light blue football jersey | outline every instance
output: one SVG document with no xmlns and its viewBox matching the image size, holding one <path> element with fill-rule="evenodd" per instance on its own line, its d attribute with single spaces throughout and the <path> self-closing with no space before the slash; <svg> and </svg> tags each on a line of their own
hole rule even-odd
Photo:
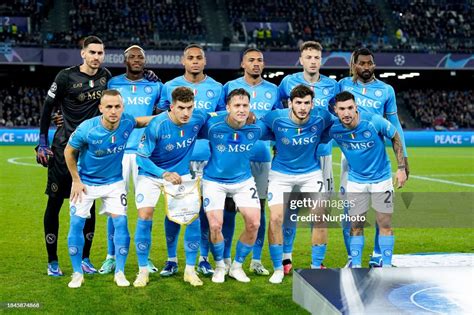
<svg viewBox="0 0 474 315">
<path fill-rule="evenodd" d="M 123 180 L 122 171 L 122 160 L 129 137 L 137 124 L 133 116 L 123 113 L 118 128 L 112 131 L 105 128 L 101 122 L 102 116 L 98 116 L 87 120 L 80 124 L 70 138 L 68 144 L 75 149 L 80 151 L 78 161 L 78 169 L 81 180 L 85 184 L 94 186 L 111 184 Z"/>
<path fill-rule="evenodd" d="M 252 177 L 250 165 L 250 161 L 251 153 L 255 144 L 263 136 L 263 127 L 257 124 L 245 125 L 239 129 L 234 129 L 226 122 L 228 115 L 219 115 L 209 119 L 201 131 L 200 137 L 206 138 L 210 141 L 211 157 L 204 170 L 203 178 L 207 180 L 223 183 L 238 183 L 246 180 Z"/>
<path fill-rule="evenodd" d="M 355 129 L 347 129 L 339 120 L 335 121 L 330 130 L 329 136 L 334 139 L 340 147 L 346 158 L 349 166 L 348 180 L 359 183 L 377 183 L 391 178 L 391 169 L 390 162 L 385 147 L 384 136 L 392 139 L 396 133 L 396 129 L 390 122 L 379 115 L 376 115 L 365 112 L 359 112 L 360 118 L 359 123 Z"/>
<path fill-rule="evenodd" d="M 188 123 L 178 126 L 169 118 L 169 112 L 164 112 L 153 118 L 147 127 L 139 145 L 137 155 L 148 158 L 159 168 L 164 172 L 175 172 L 182 176 L 190 173 L 189 165 L 191 160 L 191 154 L 194 147 L 197 136 L 201 128 L 207 120 L 207 114 L 204 110 L 195 109 Z M 148 171 L 139 166 L 139 175 L 143 175 L 152 177 L 156 177 L 153 173 Z"/>
<path fill-rule="evenodd" d="M 224 90 L 226 97 L 229 95 L 232 90 L 242 88 L 246 90 L 250 95 L 250 110 L 255 114 L 257 118 L 261 118 L 270 111 L 283 108 L 279 95 L 277 86 L 269 81 L 263 80 L 258 85 L 250 85 L 245 80 L 243 76 L 239 78 L 228 82 L 224 86 Z M 251 161 L 260 162 L 271 162 L 270 141 L 258 141 L 254 146 L 251 156 Z"/>
<path fill-rule="evenodd" d="M 291 175 L 296 174 L 304 174 L 320 170 L 320 166 L 319 159 L 315 158 L 316 151 L 324 131 L 328 132 L 333 122 L 332 115 L 325 109 L 317 108 L 311 112 L 309 119 L 305 124 L 297 124 L 290 119 L 290 109 L 283 109 L 270 112 L 262 118 L 262 122 L 270 129 L 274 136 L 277 153 L 273 159 L 271 169 L 278 172 Z"/>
<path fill-rule="evenodd" d="M 394 90 L 391 86 L 377 79 L 375 79 L 368 83 L 363 83 L 359 81 L 354 82 L 350 76 L 339 80 L 339 86 L 341 91 L 348 91 L 354 95 L 359 112 L 367 112 L 383 116 L 390 114 L 397 114 L 397 109 L 396 100 Z"/>
<path fill-rule="evenodd" d="M 201 82 L 195 83 L 186 80 L 184 76 L 179 76 L 172 80 L 165 83 L 162 90 L 160 101 L 158 107 L 162 110 L 168 110 L 172 100 L 171 94 L 175 88 L 184 86 L 193 90 L 194 98 L 195 108 L 203 110 L 209 113 L 217 111 L 225 110 L 225 97 L 222 84 L 207 76 Z M 192 153 L 191 161 L 206 161 L 210 159 L 209 143 L 206 139 L 198 139 Z"/>
<path fill-rule="evenodd" d="M 124 112 L 133 116 L 133 117 L 148 116 L 153 115 L 153 110 L 158 103 L 163 83 L 159 82 L 153 82 L 149 81 L 144 78 L 136 81 L 129 80 L 126 76 L 126 73 L 112 78 L 108 81 L 108 89 L 113 89 L 119 91 L 122 96 L 124 103 Z M 136 153 L 137 147 L 142 135 L 144 132 L 144 127 L 133 131 L 129 138 L 126 149 L 126 153 Z"/>
<path fill-rule="evenodd" d="M 282 100 L 289 100 L 292 89 L 296 86 L 302 84 L 311 88 L 315 94 L 313 101 L 315 108 L 323 108 L 329 111 L 329 106 L 333 105 L 335 96 L 339 93 L 339 87 L 336 80 L 330 78 L 324 75 L 320 74 L 320 80 L 314 83 L 306 81 L 302 71 L 297 73 L 291 74 L 284 77 L 279 86 L 279 92 Z M 319 156 L 326 156 L 332 154 L 332 144 L 330 143 L 319 146 L 316 155 Z"/>
</svg>

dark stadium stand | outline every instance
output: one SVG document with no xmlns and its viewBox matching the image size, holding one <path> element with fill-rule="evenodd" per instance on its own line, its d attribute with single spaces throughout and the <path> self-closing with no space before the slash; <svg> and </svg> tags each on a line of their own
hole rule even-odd
<svg viewBox="0 0 474 315">
<path fill-rule="evenodd" d="M 398 21 L 399 32 L 398 37 L 398 47 L 406 50 L 454 51 L 460 52 L 465 51 L 472 51 L 474 47 L 473 34 L 472 28 L 474 11 L 472 6 L 466 1 L 407 1 L 400 0 L 396 1 L 388 1 L 392 4 L 394 18 Z"/>
<path fill-rule="evenodd" d="M 470 90 L 461 91 L 457 90 L 437 90 L 429 89 L 425 90 L 413 89 L 397 93 L 399 105 L 406 106 L 417 121 L 421 122 L 423 128 L 433 128 L 436 130 L 454 130 L 460 128 L 474 128 L 474 92 Z"/>
<path fill-rule="evenodd" d="M 8 88 L 0 88 L 0 126 L 10 127 L 17 126 L 39 126 L 40 112 L 40 108 L 46 96 L 46 89 L 36 88 L 21 86 L 20 87 L 12 85 Z"/>
</svg>

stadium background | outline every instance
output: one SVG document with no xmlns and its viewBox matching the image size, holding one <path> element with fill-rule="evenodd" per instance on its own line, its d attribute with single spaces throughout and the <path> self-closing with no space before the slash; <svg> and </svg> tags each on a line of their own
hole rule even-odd
<svg viewBox="0 0 474 315">
<path fill-rule="evenodd" d="M 107 52 L 118 52 L 137 42 L 144 47 L 149 55 L 165 50 L 167 55 L 179 56 L 186 43 L 196 42 L 205 46 L 209 65 L 205 72 L 222 84 L 241 75 L 239 53 L 247 47 L 259 47 L 266 57 L 274 54 L 287 61 L 287 65 L 274 65 L 265 69 L 264 77 L 277 85 L 286 74 L 300 71 L 296 58 L 298 44 L 305 40 L 318 40 L 323 44 L 325 55 L 342 53 L 347 56 L 353 49 L 363 45 L 369 47 L 376 53 L 376 76 L 395 87 L 400 118 L 406 130 L 416 130 L 415 135 L 429 134 L 425 130 L 450 131 L 444 137 L 444 145 L 454 135 L 461 135 L 463 148 L 457 142 L 442 148 L 440 141 L 429 140 L 432 147 L 408 147 L 412 175 L 404 190 L 412 192 L 474 192 L 473 113 L 474 51 L 472 31 L 473 6 L 471 1 L 408 1 L 398 0 L 372 1 L 368 0 L 338 1 L 247 1 L 183 0 L 149 1 L 77 0 L 72 1 L 24 0 L 6 0 L 0 6 L 0 152 L 0 227 L 2 234 L 0 241 L 0 283 L 0 308 L 5 308 L 7 302 L 32 302 L 41 304 L 41 310 L 47 312 L 68 312 L 72 306 L 78 312 L 146 311 L 161 312 L 304 312 L 291 301 L 291 277 L 286 278 L 282 286 L 271 286 L 266 277 L 252 276 L 252 282 L 246 286 L 231 280 L 219 287 L 206 280 L 202 289 L 191 288 L 182 281 L 182 273 L 172 279 L 162 279 L 153 275 L 149 286 L 144 290 L 116 288 L 109 276 L 86 277 L 86 283 L 80 290 L 72 292 L 66 288 L 68 276 L 59 279 L 48 278 L 45 273 L 46 260 L 42 230 L 42 220 L 46 197 L 43 193 L 47 170 L 34 165 L 33 140 L 24 147 L 7 141 L 18 128 L 36 128 L 45 93 L 60 68 L 79 63 L 79 41 L 84 35 L 95 34 L 104 40 Z M 472 222 L 468 220 L 467 227 L 447 228 L 416 228 L 397 228 L 396 253 L 433 252 L 474 252 Z M 330 267 L 342 267 L 345 258 L 340 230 L 331 228 L 328 252 L 325 264 Z M 153 231 L 154 243 L 151 256 L 158 264 L 166 259 L 161 204 L 157 209 Z M 66 202 L 61 213 L 59 255 L 63 270 L 69 276 L 71 270 L 66 248 L 68 214 Z M 98 266 L 105 255 L 105 218 L 98 218 L 91 260 Z M 309 266 L 309 230 L 300 229 L 295 245 L 295 259 L 302 268 Z M 170 58 L 169 64 L 155 64 L 150 66 L 164 82 L 183 74 L 182 67 Z M 321 73 L 339 79 L 349 74 L 347 65 L 335 62 L 322 65 Z M 132 246 L 127 266 L 127 275 L 131 280 L 136 270 L 136 257 Z M 133 196 L 130 201 L 130 231 L 134 232 L 136 215 Z M 119 62 L 108 67 L 114 75 L 123 73 L 126 68 Z M 442 63 L 409 63 L 410 58 L 425 61 L 439 55 Z M 389 55 L 393 63 L 396 56 L 398 64 L 379 63 Z M 271 266 L 267 249 L 263 254 L 265 266 Z M 334 161 L 339 162 L 340 150 L 334 149 Z M 336 183 L 339 173 L 337 162 L 334 166 Z M 272 29 L 270 38 L 265 36 L 267 27 Z M 60 56 L 47 62 L 48 54 Z M 183 253 L 179 250 L 179 261 L 184 261 Z M 368 230 L 368 239 L 372 239 L 373 231 Z"/>
</svg>

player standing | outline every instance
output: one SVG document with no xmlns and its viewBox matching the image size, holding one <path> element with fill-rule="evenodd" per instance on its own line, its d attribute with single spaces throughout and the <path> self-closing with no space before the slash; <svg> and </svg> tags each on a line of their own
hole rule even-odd
<svg viewBox="0 0 474 315">
<path fill-rule="evenodd" d="M 86 219 L 91 216 L 90 209 L 95 199 L 101 199 L 103 203 L 101 212 L 112 217 L 115 230 L 114 241 L 116 248 L 117 266 L 114 277 L 114 281 L 119 286 L 129 286 L 130 284 L 125 277 L 124 272 L 125 264 L 128 253 L 130 240 L 128 229 L 126 212 L 127 206 L 126 192 L 122 174 L 122 161 L 125 147 L 129 136 L 134 128 L 146 126 L 152 117 L 135 118 L 127 114 L 123 114 L 123 101 L 119 92 L 115 90 L 104 90 L 100 99 L 99 109 L 102 115 L 87 120 L 80 124 L 72 134 L 66 147 L 64 153 L 66 163 L 72 178 L 72 184 L 70 200 L 70 228 L 68 238 L 68 248 L 73 268 L 72 280 L 67 284 L 71 288 L 77 288 L 81 286 L 84 280 L 81 264 L 84 241 L 83 230 Z"/>
<path fill-rule="evenodd" d="M 243 54 L 241 66 L 244 70 L 244 76 L 240 78 L 227 82 L 224 87 L 225 95 L 228 97 L 232 90 L 242 88 L 250 94 L 250 109 L 258 119 L 271 111 L 282 107 L 280 100 L 277 86 L 272 83 L 267 81 L 262 78 L 262 73 L 264 69 L 264 58 L 262 52 L 257 49 L 248 49 Z M 256 141 L 250 157 L 252 174 L 255 180 L 258 194 L 260 201 L 261 219 L 258 233 L 253 250 L 253 255 L 250 267 L 250 270 L 259 275 L 269 275 L 269 271 L 264 267 L 261 261 L 261 255 L 264 243 L 266 223 L 265 222 L 265 201 L 268 189 L 268 176 L 270 168 L 271 157 L 269 141 Z M 223 232 L 225 243 L 225 248 L 224 257 L 227 269 L 230 267 L 232 242 L 235 226 L 235 205 L 231 199 L 227 199 L 225 205 Z"/>
<path fill-rule="evenodd" d="M 232 91 L 228 94 L 226 107 L 228 114 L 210 118 L 201 131 L 201 135 L 210 140 L 211 157 L 204 170 L 203 183 L 203 200 L 204 208 L 208 217 L 210 229 L 211 250 L 217 265 L 211 281 L 218 283 L 225 282 L 224 243 L 222 228 L 224 217 L 223 211 L 226 196 L 232 197 L 244 219 L 245 226 L 236 247 L 236 257 L 229 270 L 230 276 L 241 282 L 250 282 L 241 265 L 254 246 L 260 222 L 260 205 L 257 190 L 250 169 L 250 156 L 256 141 L 262 137 L 262 128 L 255 124 L 245 125 L 250 112 L 250 96 L 248 92 L 241 88 Z"/>
<path fill-rule="evenodd" d="M 124 56 L 126 69 L 126 73 L 112 78 L 107 84 L 108 88 L 116 90 L 121 93 L 124 103 L 124 113 L 132 115 L 133 117 L 148 116 L 152 114 L 159 100 L 162 86 L 162 82 L 154 82 L 144 78 L 144 67 L 146 63 L 146 57 L 145 52 L 139 45 L 133 45 L 124 50 Z M 137 183 L 138 171 L 138 166 L 136 162 L 136 154 L 137 148 L 145 129 L 134 129 L 128 139 L 123 160 L 123 175 L 126 186 L 126 191 L 129 191 L 131 177 L 136 188 Z M 108 216 L 107 227 L 108 240 L 107 247 L 107 256 L 98 273 L 105 274 L 111 273 L 115 267 L 115 250 L 113 241 L 114 235 L 114 227 L 112 218 Z M 150 272 L 156 272 L 157 270 L 150 259 L 148 262 L 148 268 Z"/>
<path fill-rule="evenodd" d="M 291 92 L 296 85 L 303 84 L 311 88 L 314 93 L 313 105 L 318 108 L 329 110 L 328 106 L 333 102 L 335 96 L 339 91 L 338 82 L 320 73 L 320 69 L 322 61 L 322 47 L 320 43 L 312 41 L 307 41 L 302 44 L 300 48 L 300 56 L 299 61 L 303 68 L 303 71 L 285 76 L 279 86 L 280 96 L 282 100 L 286 100 L 290 98 Z M 328 143 L 319 145 L 315 156 L 319 158 L 320 166 L 323 173 L 325 188 L 327 192 L 334 192 L 334 185 L 332 163 L 332 144 Z M 285 274 L 288 274 L 292 268 L 292 256 L 293 246 L 296 235 L 296 227 L 286 224 L 284 228 L 284 260 L 283 262 Z"/>
<path fill-rule="evenodd" d="M 136 203 L 138 211 L 138 218 L 135 239 L 135 243 L 139 266 L 139 272 L 133 284 L 136 287 L 145 287 L 149 281 L 149 273 L 147 268 L 149 252 L 151 245 L 151 231 L 154 208 L 158 201 L 164 181 L 179 185 L 182 181 L 191 180 L 189 165 L 197 134 L 207 119 L 206 111 L 194 110 L 194 94 L 189 88 L 180 87 L 173 90 L 170 109 L 154 118 L 146 130 L 137 151 L 137 162 L 139 166 L 139 173 L 136 191 Z M 201 286 L 203 283 L 197 275 L 194 268 L 196 261 L 201 235 L 199 218 L 187 225 L 184 237 L 184 245 L 186 260 L 186 267 L 184 273 L 184 281 L 189 283 L 193 286 Z"/>
<path fill-rule="evenodd" d="M 168 110 L 170 106 L 172 97 L 172 92 L 178 87 L 188 87 L 193 91 L 195 108 L 200 109 L 208 113 L 223 110 L 225 110 L 225 98 L 222 85 L 204 73 L 206 63 L 206 59 L 204 51 L 202 47 L 195 44 L 191 44 L 184 49 L 182 61 L 185 71 L 184 75 L 167 82 L 163 88 L 159 105 L 159 110 Z M 165 229 L 168 257 L 164 267 L 160 273 L 163 276 L 170 276 L 174 274 L 178 271 L 177 253 L 177 246 L 180 229 L 180 225 L 171 221 L 165 216 Z M 204 211 L 202 208 L 200 213 L 201 233 L 201 239 L 199 263 L 197 271 L 205 275 L 212 275 L 213 269 L 208 261 L 209 243 L 209 225 Z M 191 175 L 194 177 L 202 177 L 203 170 L 210 157 L 209 142 L 205 139 L 197 139 L 191 157 Z"/>
<path fill-rule="evenodd" d="M 391 226 L 391 219 L 393 211 L 393 196 L 394 190 L 392 181 L 390 161 L 386 152 L 384 137 L 391 139 L 398 166 L 396 177 L 397 188 L 403 187 L 407 178 L 405 161 L 401 137 L 398 132 L 390 122 L 379 115 L 363 111 L 359 112 L 354 95 L 345 91 L 336 96 L 335 111 L 339 119 L 330 129 L 330 135 L 339 145 L 347 160 L 349 168 L 346 190 L 348 200 L 355 203 L 349 210 L 349 216 L 365 216 L 371 202 L 373 208 L 377 211 L 376 220 L 380 230 L 377 240 L 382 255 L 381 259 L 383 267 L 391 267 L 391 263 L 394 245 L 394 238 Z M 365 220 L 361 219 L 352 221 L 349 244 L 351 257 L 351 264 L 353 268 L 360 268 L 364 243 L 363 229 Z"/>
<path fill-rule="evenodd" d="M 353 94 L 359 111 L 380 115 L 390 121 L 396 129 L 402 141 L 406 170 L 408 177 L 409 169 L 403 131 L 397 113 L 397 109 L 395 93 L 393 87 L 375 78 L 374 72 L 376 67 L 373 54 L 368 48 L 360 48 L 353 52 L 350 65 L 352 76 L 341 79 L 339 82 L 340 91 L 347 91 Z M 382 254 L 378 245 L 379 228 L 376 224 L 376 229 L 374 247 L 369 266 L 374 267 L 380 267 L 382 262 Z M 341 193 L 345 192 L 348 175 L 348 165 L 343 154 L 341 160 Z M 350 226 L 347 221 L 343 223 L 343 234 L 349 261 L 350 260 L 349 239 Z"/>
<path fill-rule="evenodd" d="M 106 69 L 101 67 L 104 57 L 104 44 L 98 37 L 91 36 L 84 38 L 81 54 L 83 64 L 61 70 L 56 77 L 47 94 L 41 117 L 39 144 L 37 148 L 37 162 L 48 168 L 48 181 L 46 191 L 48 199 L 44 217 L 44 226 L 46 245 L 48 256 L 48 276 L 62 276 L 63 274 L 59 266 L 57 252 L 57 244 L 59 225 L 59 213 L 65 198 L 69 198 L 72 182 L 64 158 L 64 149 L 70 136 L 79 124 L 85 120 L 99 115 L 98 102 L 112 74 Z M 91 216 L 86 221 L 84 229 L 85 242 L 82 260 L 82 267 L 85 273 L 95 273 L 96 271 L 89 258 L 95 227 L 95 207 L 92 203 Z M 54 136 L 52 147 L 49 150 L 48 131 L 51 121 L 51 114 L 54 107 L 59 107 L 62 111 L 64 125 L 58 128 Z"/>
</svg>

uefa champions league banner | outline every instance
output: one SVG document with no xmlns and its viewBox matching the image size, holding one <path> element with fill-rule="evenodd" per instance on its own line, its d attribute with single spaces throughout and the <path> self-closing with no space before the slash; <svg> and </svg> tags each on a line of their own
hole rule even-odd
<svg viewBox="0 0 474 315">
<path fill-rule="evenodd" d="M 474 131 L 461 131 L 457 132 L 453 131 L 442 132 L 430 131 L 405 131 L 404 133 L 407 146 L 412 147 L 474 147 Z M 35 145 L 38 143 L 39 135 L 39 129 L 22 129 L 4 128 L 0 130 L 0 145 Z M 54 135 L 55 129 L 50 129 L 49 134 L 49 140 L 51 144 Z M 392 145 L 388 140 L 387 145 Z"/>
<path fill-rule="evenodd" d="M 474 54 L 437 54 L 415 53 L 375 53 L 378 69 L 398 69 L 402 70 L 415 69 L 474 69 Z M 24 65 L 41 64 L 45 66 L 65 67 L 82 63 L 78 49 L 56 49 L 26 48 L 5 46 L 0 48 L 0 64 L 19 64 Z M 233 51 L 226 52 L 214 51 L 206 51 L 207 69 L 230 69 L 235 70 L 240 68 L 241 52 Z M 147 63 L 150 68 L 181 68 L 182 51 L 169 51 L 147 50 Z M 299 61 L 299 52 L 265 52 L 265 63 L 267 68 L 300 68 Z M 330 69 L 348 69 L 351 52 L 332 52 L 323 54 L 323 67 Z M 106 48 L 105 67 L 124 67 L 124 61 L 123 50 Z"/>
</svg>

